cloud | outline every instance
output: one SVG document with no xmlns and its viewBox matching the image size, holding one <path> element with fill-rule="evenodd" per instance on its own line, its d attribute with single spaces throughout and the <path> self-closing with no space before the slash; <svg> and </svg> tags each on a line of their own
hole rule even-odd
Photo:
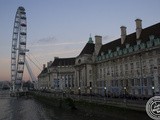
<svg viewBox="0 0 160 120">
<path fill-rule="evenodd" d="M 49 43 L 47 42 L 52 43 L 50 42 L 55 42 L 57 39 L 53 36 L 54 37 L 43 38 L 38 40 L 37 43 Z"/>
<path fill-rule="evenodd" d="M 60 43 L 54 43 L 50 44 L 52 43 L 42 44 L 34 44 L 30 46 L 28 46 L 29 48 L 36 47 L 47 47 L 58 46 L 67 45 L 71 45 L 82 44 L 86 42 L 87 41 L 82 41 L 80 42 L 68 42 L 64 43 L 66 42 Z"/>
<path fill-rule="evenodd" d="M 30 46 L 41 45 L 55 43 L 57 41 L 56 37 L 52 36 L 53 37 L 49 37 L 38 39 L 39 40 L 34 40 L 34 43 L 33 41 L 26 46 L 28 46 L 32 47 Z"/>
<path fill-rule="evenodd" d="M 53 37 L 40 38 L 42 39 L 37 40 L 33 43 L 31 43 L 28 45 L 27 46 L 28 48 L 41 47 L 46 47 L 59 46 L 68 45 L 66 46 L 71 45 L 82 44 L 86 42 L 87 41 L 82 41 L 80 42 L 68 40 L 70 42 L 59 42 L 59 41 L 56 37 L 52 36 Z"/>
<path fill-rule="evenodd" d="M 66 56 L 64 57 L 69 56 L 73 56 L 73 55 L 77 56 L 80 51 L 80 49 L 77 49 L 73 50 L 68 50 L 54 51 L 55 52 L 51 51 L 44 54 L 43 53 L 39 53 L 35 54 L 35 57 L 38 58 L 47 59 L 49 57 L 62 56 Z"/>
</svg>

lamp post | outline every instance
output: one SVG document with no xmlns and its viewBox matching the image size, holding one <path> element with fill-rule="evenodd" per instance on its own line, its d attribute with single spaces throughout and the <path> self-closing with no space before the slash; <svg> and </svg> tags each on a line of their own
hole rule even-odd
<svg viewBox="0 0 160 120">
<path fill-rule="evenodd" d="M 92 87 L 90 87 L 90 97 L 92 94 Z"/>
<path fill-rule="evenodd" d="M 126 87 L 124 85 L 124 101 L 126 104 Z"/>
<path fill-rule="evenodd" d="M 152 88 L 152 95 L 154 96 L 155 95 L 154 90 L 155 89 L 153 85 Z"/>
<path fill-rule="evenodd" d="M 79 96 L 81 93 L 80 94 L 81 91 L 80 90 L 81 88 L 79 86 L 78 91 Z"/>
<path fill-rule="evenodd" d="M 71 93 L 71 86 L 70 88 L 70 95 Z"/>
<path fill-rule="evenodd" d="M 104 95 L 106 98 L 106 87 L 104 87 Z"/>
</svg>

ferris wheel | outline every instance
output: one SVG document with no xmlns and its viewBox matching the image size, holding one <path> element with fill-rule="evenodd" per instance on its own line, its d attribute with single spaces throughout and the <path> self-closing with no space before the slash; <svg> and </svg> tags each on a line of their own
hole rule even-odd
<svg viewBox="0 0 160 120">
<path fill-rule="evenodd" d="M 13 31 L 12 41 L 11 54 L 11 75 L 12 87 L 12 91 L 18 90 L 22 90 L 22 81 L 24 69 L 25 59 L 26 52 L 30 50 L 27 50 L 26 48 L 27 32 L 27 28 L 26 13 L 24 7 L 19 7 L 17 10 L 15 17 Z"/>
</svg>

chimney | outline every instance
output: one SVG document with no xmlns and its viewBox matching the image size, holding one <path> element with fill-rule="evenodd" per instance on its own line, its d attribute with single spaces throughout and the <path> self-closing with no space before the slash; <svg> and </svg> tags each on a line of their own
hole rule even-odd
<svg viewBox="0 0 160 120">
<path fill-rule="evenodd" d="M 139 39 L 140 37 L 140 36 L 142 29 L 142 20 L 141 19 L 137 19 L 135 20 L 136 24 L 136 39 Z"/>
<path fill-rule="evenodd" d="M 120 27 L 121 31 L 121 44 L 123 44 L 126 38 L 126 27 L 124 26 L 122 26 Z"/>
<path fill-rule="evenodd" d="M 49 64 L 51 63 L 47 62 L 47 68 L 51 65 Z"/>
<path fill-rule="evenodd" d="M 96 35 L 95 38 L 95 53 L 97 56 L 102 45 L 102 36 L 100 36 Z"/>
<path fill-rule="evenodd" d="M 46 64 L 43 64 L 43 68 L 44 70 L 46 66 L 44 65 Z"/>
</svg>

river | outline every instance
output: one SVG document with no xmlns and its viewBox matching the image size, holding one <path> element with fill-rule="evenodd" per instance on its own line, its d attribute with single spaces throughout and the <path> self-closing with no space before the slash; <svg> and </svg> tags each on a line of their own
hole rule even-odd
<svg viewBox="0 0 160 120">
<path fill-rule="evenodd" d="M 37 101 L 32 98 L 26 99 L 27 98 L 22 98 L 10 97 L 9 95 L 9 91 L 0 91 L 0 120 L 120 120 L 116 118 L 116 119 L 109 116 L 98 116 L 87 114 L 89 115 L 80 112 L 76 110 L 65 110 L 61 108 L 55 108 L 44 105 L 41 103 Z M 139 116 L 135 116 L 135 119 L 146 119 L 146 115 L 145 114 L 145 118 L 143 114 L 141 117 L 141 115 Z M 124 115 L 124 118 L 121 120 L 127 120 L 127 119 Z"/>
<path fill-rule="evenodd" d="M 0 120 L 94 120 L 99 119 L 92 116 L 84 117 L 82 116 L 84 115 L 77 115 L 76 111 L 69 110 L 65 110 L 58 108 L 54 108 L 48 107 L 40 103 L 33 99 L 20 98 L 12 97 L 9 96 L 9 92 L 7 91 L 0 91 Z"/>
</svg>

